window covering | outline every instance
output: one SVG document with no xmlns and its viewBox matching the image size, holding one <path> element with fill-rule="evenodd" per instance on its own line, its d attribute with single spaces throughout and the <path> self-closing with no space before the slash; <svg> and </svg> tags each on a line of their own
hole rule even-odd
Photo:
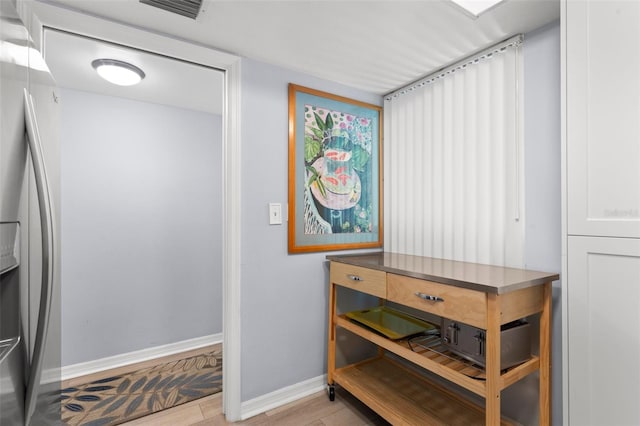
<svg viewBox="0 0 640 426">
<path fill-rule="evenodd" d="M 493 47 L 385 96 L 384 185 L 385 251 L 515 267 L 524 267 L 524 190 L 519 86 L 520 60 L 519 54 L 522 37 L 518 36 Z"/>
</svg>

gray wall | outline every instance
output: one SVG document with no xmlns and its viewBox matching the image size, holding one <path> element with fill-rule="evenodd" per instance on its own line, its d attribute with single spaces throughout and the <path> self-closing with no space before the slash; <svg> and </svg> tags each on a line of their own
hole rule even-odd
<svg viewBox="0 0 640 426">
<path fill-rule="evenodd" d="M 221 117 L 206 113 L 64 89 L 62 93 L 61 131 L 62 151 L 62 327 L 63 331 L 62 362 L 64 366 L 222 332 L 221 237 Z"/>
<path fill-rule="evenodd" d="M 529 269 L 561 273 L 561 169 L 560 60 L 560 23 L 557 21 L 525 35 L 523 49 L 523 78 L 525 198 L 525 267 Z M 518 382 L 501 393 L 502 413 L 524 425 L 537 425 L 539 416 L 538 409 L 538 374 L 533 374 Z M 552 331 L 552 425 L 562 425 L 562 394 L 561 281 L 553 282 Z M 534 335 L 539 332 L 538 323 L 536 316 L 530 319 Z M 532 350 L 537 353 L 539 344 L 534 340 Z"/>
<path fill-rule="evenodd" d="M 382 106 L 382 97 L 281 68 L 250 60 L 242 61 L 242 239 L 241 339 L 242 359 L 242 400 L 245 401 L 326 373 L 326 339 L 328 300 L 328 273 L 324 263 L 327 253 L 287 255 L 287 225 L 268 225 L 268 202 L 281 202 L 286 213 L 288 181 L 288 83 L 293 83 Z"/>
<path fill-rule="evenodd" d="M 526 267 L 530 269 L 561 273 L 561 91 L 560 22 L 556 21 L 538 30 L 525 35 L 524 54 L 525 187 L 526 204 L 525 259 Z M 562 360 L 561 313 L 561 281 L 553 283 L 552 360 L 552 418 L 554 426 L 562 424 Z M 526 419 L 537 419 L 537 412 L 532 412 Z M 507 396 L 503 401 L 504 405 L 512 403 Z"/>
<path fill-rule="evenodd" d="M 243 101 L 242 220 L 242 401 L 248 400 L 326 373 L 327 271 L 324 262 L 326 253 L 287 255 L 287 225 L 268 226 L 268 202 L 287 203 L 287 83 L 294 83 L 381 105 L 381 97 L 361 92 L 304 75 L 250 60 L 244 60 L 242 82 Z M 526 35 L 524 44 L 526 216 L 527 224 L 526 261 L 528 268 L 560 272 L 560 89 L 559 24 L 555 23 Z M 523 411 L 517 398 L 537 398 L 536 383 L 526 382 L 506 395 L 502 406 L 528 423 L 534 423 L 537 418 L 537 404 Z M 559 295 L 554 293 L 554 366 L 560 366 Z M 557 367 L 553 369 L 554 387 L 554 419 L 561 419 L 560 371 Z"/>
</svg>

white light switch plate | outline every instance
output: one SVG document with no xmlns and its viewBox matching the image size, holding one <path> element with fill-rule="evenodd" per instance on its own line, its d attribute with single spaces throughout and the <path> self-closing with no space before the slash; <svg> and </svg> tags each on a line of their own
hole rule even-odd
<svg viewBox="0 0 640 426">
<path fill-rule="evenodd" d="M 282 224 L 282 207 L 280 203 L 269 203 L 269 224 L 273 225 L 276 224 Z"/>
</svg>

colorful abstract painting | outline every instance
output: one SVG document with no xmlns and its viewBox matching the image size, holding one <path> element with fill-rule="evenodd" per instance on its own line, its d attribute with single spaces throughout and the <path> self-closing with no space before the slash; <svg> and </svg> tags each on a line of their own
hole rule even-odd
<svg viewBox="0 0 640 426">
<path fill-rule="evenodd" d="M 380 147 L 381 143 L 380 132 L 381 108 L 290 84 L 290 134 L 289 169 L 290 218 L 296 218 L 289 222 L 289 252 L 298 252 L 374 247 L 381 246 Z"/>
</svg>

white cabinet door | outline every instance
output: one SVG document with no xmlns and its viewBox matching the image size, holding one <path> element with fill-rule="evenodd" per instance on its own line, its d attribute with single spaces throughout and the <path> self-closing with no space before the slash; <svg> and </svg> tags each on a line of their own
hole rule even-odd
<svg viewBox="0 0 640 426">
<path fill-rule="evenodd" d="M 590 1 L 568 1 L 566 18 L 567 160 L 568 233 L 572 235 L 587 235 L 640 237 L 640 2 L 624 0 Z"/>
<path fill-rule="evenodd" d="M 568 286 L 567 324 L 568 362 L 568 407 L 570 424 L 583 426 L 592 425 L 640 425 L 640 239 L 589 237 L 569 237 Z"/>
</svg>

